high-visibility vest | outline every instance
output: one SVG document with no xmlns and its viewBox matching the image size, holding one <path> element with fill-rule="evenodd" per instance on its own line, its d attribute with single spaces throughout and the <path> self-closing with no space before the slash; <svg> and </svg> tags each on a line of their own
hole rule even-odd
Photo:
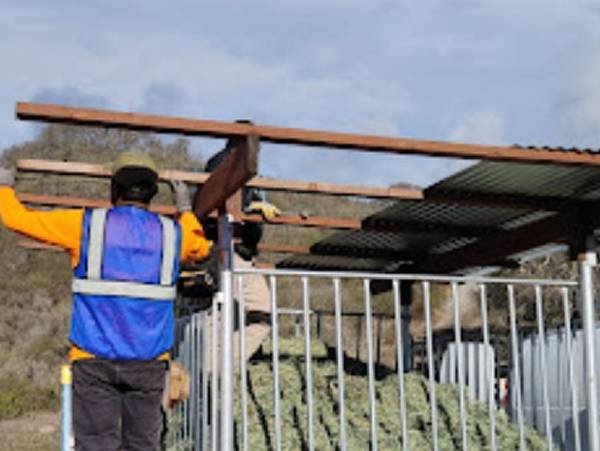
<svg viewBox="0 0 600 451">
<path fill-rule="evenodd" d="M 75 270 L 72 284 L 73 302 L 70 339 L 73 344 L 98 357 L 119 360 L 142 360 L 155 358 L 172 347 L 174 338 L 174 302 L 176 295 L 176 284 L 179 272 L 179 259 L 181 244 L 181 231 L 178 223 L 138 207 L 126 205 L 105 209 L 87 209 L 84 215 L 82 232 L 80 261 Z"/>
</svg>

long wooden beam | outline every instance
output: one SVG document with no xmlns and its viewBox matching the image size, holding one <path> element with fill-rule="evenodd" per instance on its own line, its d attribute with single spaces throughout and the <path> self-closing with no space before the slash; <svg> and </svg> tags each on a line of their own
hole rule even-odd
<svg viewBox="0 0 600 451">
<path fill-rule="evenodd" d="M 78 108 L 55 105 L 20 102 L 16 106 L 16 115 L 18 119 L 126 129 L 197 136 L 208 136 L 220 138 L 252 135 L 263 141 L 284 144 L 297 144 L 307 146 L 317 146 L 379 152 L 424 155 L 428 156 L 551 164 L 600 166 L 600 154 L 585 152 L 568 152 L 556 149 L 537 148 L 533 149 L 502 146 L 490 146 L 423 140 L 343 133 L 237 123 L 191 119 L 83 108 Z"/>
<path fill-rule="evenodd" d="M 277 225 L 283 225 L 307 227 L 314 227 L 346 230 L 361 229 L 361 220 L 337 218 L 321 217 L 314 216 L 310 217 L 303 217 L 299 215 L 287 215 L 283 214 L 272 219 L 268 224 Z M 73 208 L 109 208 L 112 204 L 107 200 L 88 198 L 78 198 L 62 196 L 56 196 L 32 194 L 28 193 L 21 193 L 17 195 L 21 201 L 27 204 L 64 207 Z M 150 210 L 160 214 L 169 215 L 175 215 L 177 212 L 175 207 L 170 205 L 150 204 Z M 265 222 L 262 216 L 258 214 L 242 214 L 239 220 L 256 223 Z"/>
<path fill-rule="evenodd" d="M 423 193 L 421 189 L 408 187 L 373 187 L 354 185 L 308 182 L 261 177 L 254 177 L 246 183 L 246 187 L 277 191 L 289 191 L 307 193 L 392 199 L 423 199 Z M 105 178 L 110 178 L 110 169 L 100 164 L 96 164 L 77 162 L 70 162 L 36 159 L 19 159 L 15 167 L 21 172 L 33 172 L 70 175 L 76 175 Z M 158 177 L 163 181 L 176 180 L 197 184 L 204 184 L 211 174 L 202 172 L 191 172 L 175 170 L 161 170 Z"/>
<path fill-rule="evenodd" d="M 300 246 L 286 245 L 271 243 L 259 243 L 258 247 L 259 253 L 270 253 L 293 254 L 308 254 L 310 251 L 308 246 Z M 62 247 L 29 239 L 18 240 L 17 245 L 23 248 L 35 250 L 42 250 L 63 251 Z"/>
</svg>

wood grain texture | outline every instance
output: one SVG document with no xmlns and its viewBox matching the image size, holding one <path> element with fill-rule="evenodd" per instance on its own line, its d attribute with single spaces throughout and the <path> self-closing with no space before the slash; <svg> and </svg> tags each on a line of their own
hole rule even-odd
<svg viewBox="0 0 600 451">
<path fill-rule="evenodd" d="M 423 193 L 421 189 L 413 187 L 374 187 L 355 185 L 308 182 L 261 177 L 254 177 L 246 183 L 246 187 L 268 190 L 335 195 L 393 199 L 423 199 Z M 21 172 L 33 172 L 110 178 L 110 170 L 105 166 L 97 164 L 36 159 L 19 159 L 17 163 L 17 170 Z M 163 181 L 177 180 L 195 184 L 204 184 L 211 174 L 202 172 L 192 172 L 177 170 L 160 170 L 159 179 Z"/>
<path fill-rule="evenodd" d="M 193 203 L 193 211 L 200 218 L 204 217 L 217 208 L 224 207 L 228 198 L 237 192 L 252 178 L 258 173 L 258 161 L 259 143 L 257 138 L 252 135 L 238 138 L 232 138 L 228 143 L 231 151 L 212 173 L 195 195 Z"/>
<path fill-rule="evenodd" d="M 600 154 L 589 152 L 571 152 L 560 149 L 534 148 L 536 149 L 501 146 L 481 145 L 356 134 L 259 125 L 244 123 L 234 123 L 142 114 L 34 103 L 19 102 L 16 106 L 16 116 L 20 119 L 126 129 L 197 136 L 209 136 L 221 138 L 252 135 L 263 141 L 284 144 L 297 144 L 305 146 L 316 146 L 378 152 L 425 155 L 429 156 L 506 161 L 568 165 L 600 166 Z"/>
</svg>

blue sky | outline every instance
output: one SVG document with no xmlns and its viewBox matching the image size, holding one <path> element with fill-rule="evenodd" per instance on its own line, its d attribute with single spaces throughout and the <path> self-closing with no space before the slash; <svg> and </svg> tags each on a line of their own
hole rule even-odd
<svg viewBox="0 0 600 451">
<path fill-rule="evenodd" d="M 14 104 L 21 99 L 221 120 L 252 119 L 257 123 L 433 139 L 496 144 L 551 145 L 600 147 L 600 5 L 592 1 L 378 0 L 305 0 L 301 2 L 266 0 L 209 2 L 195 1 L 108 0 L 94 1 L 0 0 L 0 148 L 32 138 L 36 128 L 14 120 Z M 466 165 L 464 161 L 275 146 L 262 147 L 260 174 L 283 178 L 385 186 L 397 182 L 426 185 Z M 218 140 L 193 140 L 194 150 L 207 157 L 221 146 Z"/>
</svg>

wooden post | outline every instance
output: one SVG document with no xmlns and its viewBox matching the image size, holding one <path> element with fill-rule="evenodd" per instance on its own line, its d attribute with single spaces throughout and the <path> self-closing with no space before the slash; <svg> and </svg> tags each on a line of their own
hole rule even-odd
<svg viewBox="0 0 600 451">
<path fill-rule="evenodd" d="M 255 136 L 247 136 L 242 138 L 236 137 L 229 140 L 227 145 L 231 147 L 231 151 L 213 172 L 201 188 L 197 192 L 193 204 L 194 213 L 200 218 L 204 218 L 215 209 L 225 205 L 227 199 L 243 187 L 245 183 L 257 174 L 259 142 Z"/>
</svg>

